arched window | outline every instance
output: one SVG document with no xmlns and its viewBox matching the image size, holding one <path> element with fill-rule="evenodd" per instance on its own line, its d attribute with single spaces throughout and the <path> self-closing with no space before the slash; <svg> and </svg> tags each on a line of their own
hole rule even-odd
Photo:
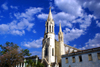
<svg viewBox="0 0 100 67">
<path fill-rule="evenodd" d="M 49 27 L 49 32 L 51 32 L 51 24 Z"/>
<path fill-rule="evenodd" d="M 52 56 L 54 56 L 54 48 L 52 48 Z"/>
<path fill-rule="evenodd" d="M 46 45 L 45 50 L 45 56 L 48 56 L 48 47 Z"/>
</svg>

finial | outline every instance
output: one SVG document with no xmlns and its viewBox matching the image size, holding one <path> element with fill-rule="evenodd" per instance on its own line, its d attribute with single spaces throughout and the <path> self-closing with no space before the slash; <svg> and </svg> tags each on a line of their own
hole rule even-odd
<svg viewBox="0 0 100 67">
<path fill-rule="evenodd" d="M 49 9 L 51 10 L 51 5 Z"/>
<path fill-rule="evenodd" d="M 61 25 L 61 21 L 59 24 L 59 32 L 62 32 Z"/>
</svg>

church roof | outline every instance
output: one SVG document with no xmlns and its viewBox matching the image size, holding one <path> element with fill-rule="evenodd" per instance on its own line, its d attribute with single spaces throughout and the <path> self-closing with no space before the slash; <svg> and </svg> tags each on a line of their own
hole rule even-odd
<svg viewBox="0 0 100 67">
<path fill-rule="evenodd" d="M 95 48 L 89 49 L 79 51 L 77 52 L 71 53 L 64 55 L 62 55 L 62 57 L 66 57 L 78 55 L 83 54 L 94 52 L 100 51 L 100 47 Z"/>
<path fill-rule="evenodd" d="M 81 50 L 68 45 L 64 44 L 66 48 L 67 47 L 71 48 L 75 50 L 81 51 Z"/>
</svg>

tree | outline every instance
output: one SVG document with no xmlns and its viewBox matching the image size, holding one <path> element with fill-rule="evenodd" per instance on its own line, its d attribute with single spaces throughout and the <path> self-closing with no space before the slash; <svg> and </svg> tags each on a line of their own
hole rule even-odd
<svg viewBox="0 0 100 67">
<path fill-rule="evenodd" d="M 13 66 L 14 67 L 14 65 L 21 63 L 25 62 L 24 61 L 23 58 L 24 60 L 24 56 L 28 56 L 32 55 L 30 54 L 28 49 L 20 49 L 20 47 L 16 44 L 12 43 L 14 42 L 9 43 L 11 42 L 7 42 L 3 45 L 0 45 L 1 49 L 0 54 L 0 67 L 9 67 Z"/>
<path fill-rule="evenodd" d="M 33 63 L 32 59 L 27 60 L 25 63 L 28 63 L 27 67 L 31 66 L 32 67 L 34 66 L 34 61 Z"/>
</svg>

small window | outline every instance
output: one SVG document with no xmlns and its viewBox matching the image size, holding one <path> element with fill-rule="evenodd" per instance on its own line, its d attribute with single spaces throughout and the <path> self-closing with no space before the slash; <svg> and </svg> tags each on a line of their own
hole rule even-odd
<svg viewBox="0 0 100 67">
<path fill-rule="evenodd" d="M 72 62 L 75 63 L 75 57 L 72 57 Z"/>
<path fill-rule="evenodd" d="M 100 59 L 100 53 L 97 53 L 98 59 L 99 61 Z"/>
<path fill-rule="evenodd" d="M 52 48 L 52 56 L 54 56 L 54 48 Z"/>
<path fill-rule="evenodd" d="M 79 56 L 79 62 L 82 62 L 82 56 Z"/>
<path fill-rule="evenodd" d="M 66 58 L 66 63 L 68 63 L 68 58 Z"/>
<path fill-rule="evenodd" d="M 88 55 L 89 61 L 92 61 L 92 55 L 90 54 Z"/>
</svg>

